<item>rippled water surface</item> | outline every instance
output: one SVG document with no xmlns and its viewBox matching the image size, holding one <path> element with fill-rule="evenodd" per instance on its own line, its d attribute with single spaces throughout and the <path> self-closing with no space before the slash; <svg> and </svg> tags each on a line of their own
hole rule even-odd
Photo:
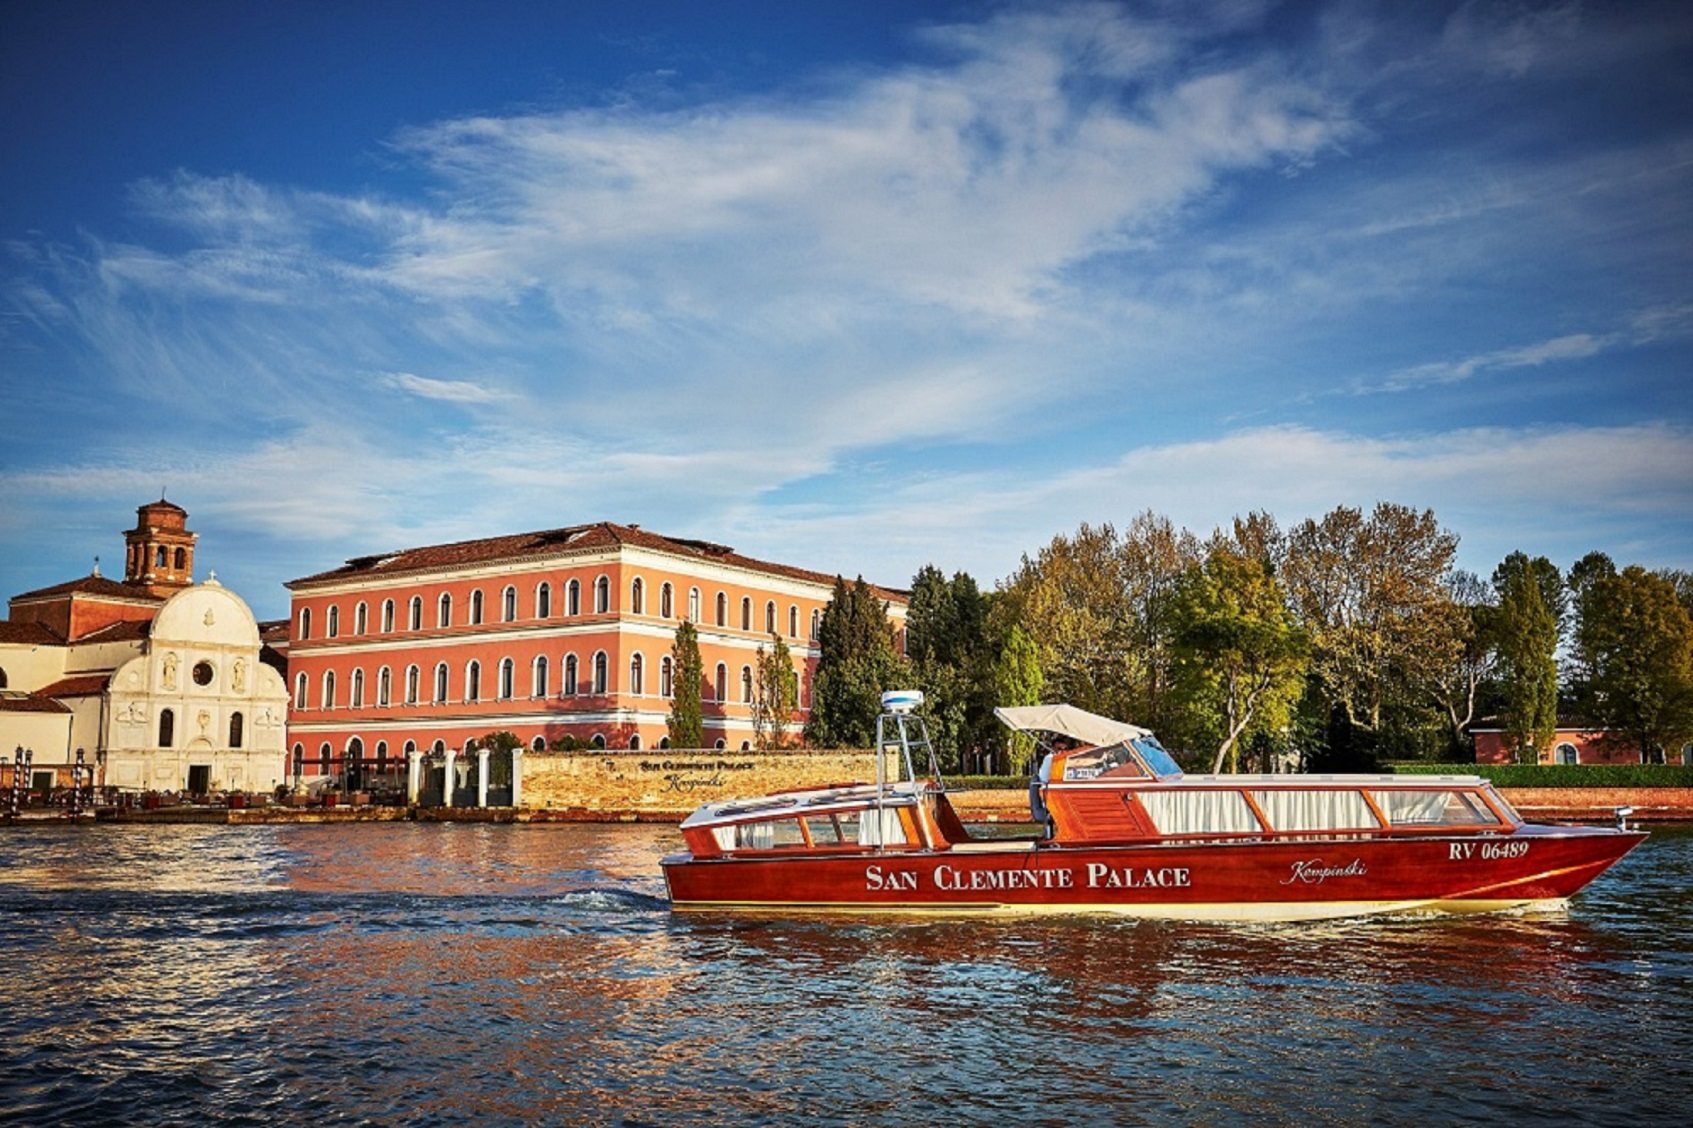
<svg viewBox="0 0 1693 1128">
<path fill-rule="evenodd" d="M 23 1123 L 205 1123 L 982 1124 L 1291 1122 L 1421 1124 L 1525 1118 L 1624 1124 L 1687 1123 L 1693 1103 L 1693 833 L 1663 830 L 1559 914 L 1252 927 L 1050 919 L 738 918 L 670 915 L 656 860 L 679 842 L 673 828 L 370 824 L 338 827 L 64 827 L 0 833 L 0 1119 Z"/>
</svg>

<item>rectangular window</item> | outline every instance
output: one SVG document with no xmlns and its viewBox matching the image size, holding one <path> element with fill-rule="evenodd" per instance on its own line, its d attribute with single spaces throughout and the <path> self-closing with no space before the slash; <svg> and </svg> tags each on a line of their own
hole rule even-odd
<svg viewBox="0 0 1693 1128">
<path fill-rule="evenodd" d="M 1371 796 L 1393 827 L 1438 826 L 1467 826 L 1493 824 L 1498 822 L 1477 795 L 1469 792 L 1442 790 L 1396 790 L 1392 791 L 1372 791 Z"/>
<path fill-rule="evenodd" d="M 1193 789 L 1189 790 L 1155 790 L 1139 791 L 1134 794 L 1158 831 L 1165 835 L 1254 833 L 1261 831 L 1260 824 L 1241 793 L 1233 790 Z"/>
<path fill-rule="evenodd" d="M 1364 799 L 1361 792 L 1348 790 L 1266 790 L 1253 792 L 1252 796 L 1269 821 L 1272 831 L 1312 831 L 1378 829 L 1380 824 Z"/>
</svg>

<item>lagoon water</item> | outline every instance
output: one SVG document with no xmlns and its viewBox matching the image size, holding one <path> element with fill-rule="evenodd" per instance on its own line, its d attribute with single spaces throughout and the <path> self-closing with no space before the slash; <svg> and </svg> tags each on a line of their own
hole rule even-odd
<svg viewBox="0 0 1693 1128">
<path fill-rule="evenodd" d="M 1089 919 L 742 918 L 671 915 L 656 860 L 680 841 L 668 826 L 363 825 L 250 827 L 57 827 L 0 834 L 0 1120 L 21 1123 L 737 1124 L 1440 1123 L 1528 1118 L 1615 1124 L 1687 1123 L 1693 1101 L 1693 831 L 1662 831 L 1558 914 L 1230 927 Z"/>
</svg>

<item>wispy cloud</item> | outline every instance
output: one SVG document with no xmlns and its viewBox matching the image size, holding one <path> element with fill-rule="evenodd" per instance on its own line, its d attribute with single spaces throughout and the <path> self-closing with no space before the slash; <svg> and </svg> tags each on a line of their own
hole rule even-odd
<svg viewBox="0 0 1693 1128">
<path fill-rule="evenodd" d="M 506 394 L 471 381 L 443 380 L 401 372 L 383 374 L 382 381 L 386 386 L 426 399 L 458 404 L 492 404 L 511 397 Z"/>
</svg>

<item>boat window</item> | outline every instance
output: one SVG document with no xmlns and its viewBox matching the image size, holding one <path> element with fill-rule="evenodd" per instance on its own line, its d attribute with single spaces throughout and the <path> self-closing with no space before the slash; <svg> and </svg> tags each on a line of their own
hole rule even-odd
<svg viewBox="0 0 1693 1128">
<path fill-rule="evenodd" d="M 842 844 L 843 840 L 840 825 L 831 815 L 813 815 L 804 820 L 814 846 L 829 846 Z"/>
<path fill-rule="evenodd" d="M 1351 829 L 1378 829 L 1380 824 L 1360 792 L 1348 790 L 1320 790 L 1276 790 L 1254 791 L 1252 797 L 1269 821 L 1272 831 L 1317 831 Z"/>
<path fill-rule="evenodd" d="M 878 819 L 874 810 L 854 811 L 843 812 L 838 816 L 842 835 L 845 840 L 863 845 L 897 845 L 907 842 L 904 829 L 897 810 L 883 808 L 880 813 L 881 834 L 877 832 Z"/>
<path fill-rule="evenodd" d="M 1491 824 L 1497 821 L 1477 795 L 1468 792 L 1429 790 L 1405 790 L 1401 791 L 1372 791 L 1371 796 L 1393 826 L 1434 826 Z"/>
<path fill-rule="evenodd" d="M 1256 817 L 1240 792 L 1232 790 L 1197 789 L 1193 790 L 1139 790 L 1135 795 L 1159 832 L 1166 835 L 1211 834 L 1258 832 L 1262 829 Z"/>
<path fill-rule="evenodd" d="M 1160 777 L 1180 776 L 1183 771 L 1171 756 L 1152 735 L 1133 739 L 1132 744 L 1154 774 Z"/>
<path fill-rule="evenodd" d="M 1145 776 L 1138 763 L 1133 758 L 1126 744 L 1116 744 L 1073 751 L 1065 758 L 1063 780 L 1090 780 L 1128 766 L 1131 770 L 1117 772 L 1121 775 Z"/>
<path fill-rule="evenodd" d="M 745 823 L 715 828 L 714 835 L 720 847 L 727 849 L 769 849 L 804 845 L 805 841 L 798 821 L 794 819 L 773 820 Z"/>
</svg>

